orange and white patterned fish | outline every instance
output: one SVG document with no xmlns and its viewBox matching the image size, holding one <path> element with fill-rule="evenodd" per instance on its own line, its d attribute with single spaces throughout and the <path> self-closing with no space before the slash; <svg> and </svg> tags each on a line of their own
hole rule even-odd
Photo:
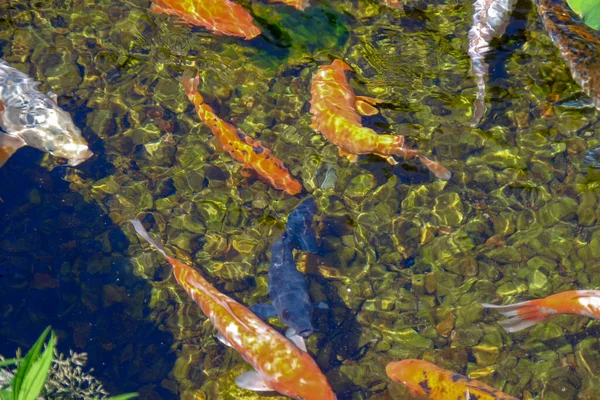
<svg viewBox="0 0 600 400">
<path fill-rule="evenodd" d="M 484 303 L 480 304 L 484 307 L 496 309 L 501 314 L 509 318 L 500 322 L 500 325 L 508 332 L 516 332 L 528 328 L 549 318 L 550 316 L 560 314 L 571 314 L 584 316 L 596 319 L 600 319 L 600 290 L 573 290 L 559 293 L 540 299 L 533 300 L 502 306 Z"/>
<path fill-rule="evenodd" d="M 187 75 L 182 78 L 181 82 L 185 89 L 188 97 L 195 107 L 199 117 L 208 126 L 219 141 L 219 146 L 247 168 L 256 171 L 259 176 L 267 181 L 275 188 L 286 192 L 292 195 L 296 195 L 302 191 L 302 185 L 295 179 L 291 175 L 280 159 L 274 156 L 272 152 L 234 126 L 224 121 L 216 115 L 213 109 L 205 103 L 203 98 L 196 88 L 199 82 L 199 77 L 193 78 Z"/>
<path fill-rule="evenodd" d="M 328 65 L 319 67 L 313 78 L 311 86 L 311 106 L 310 111 L 313 115 L 312 128 L 322 133 L 329 141 L 338 146 L 340 155 L 345 156 L 352 162 L 356 161 L 361 154 L 375 154 L 387 160 L 390 164 L 394 165 L 398 163 L 393 156 L 407 157 L 418 157 L 425 166 L 434 173 L 436 177 L 446 180 L 450 179 L 451 173 L 439 163 L 430 160 L 416 151 L 404 146 L 404 136 L 379 134 L 369 128 L 362 126 L 360 114 L 365 115 L 372 115 L 378 112 L 374 106 L 379 100 L 367 97 L 355 95 L 348 82 L 345 72 L 353 70 L 346 63 L 339 59 Z"/>
<path fill-rule="evenodd" d="M 150 10 L 156 13 L 162 13 L 176 16 L 182 19 L 186 24 L 194 26 L 200 26 L 212 31 L 217 34 L 240 37 L 247 39 L 252 39 L 261 34 L 261 30 L 253 22 L 252 16 L 244 7 L 229 0 L 154 0 Z"/>
<path fill-rule="evenodd" d="M 130 220 L 138 234 L 163 255 L 172 266 L 175 279 L 200 307 L 226 343 L 238 352 L 254 369 L 238 376 L 235 381 L 238 386 L 249 390 L 260 391 L 275 391 L 295 399 L 314 400 L 336 400 L 335 395 L 322 372 L 305 348 L 301 349 L 276 330 L 264 322 L 247 308 L 220 292 L 201 276 L 194 268 L 179 261 L 167 254 L 161 242 L 151 238 L 139 220 Z M 300 339 L 297 343 L 302 347 L 304 343 L 299 336 L 292 336 L 292 340 Z"/>
<path fill-rule="evenodd" d="M 386 373 L 390 379 L 405 386 L 411 393 L 421 399 L 434 400 L 516 400 L 518 399 L 481 382 L 439 367 L 424 360 L 408 359 L 389 363 L 386 367 Z"/>
</svg>

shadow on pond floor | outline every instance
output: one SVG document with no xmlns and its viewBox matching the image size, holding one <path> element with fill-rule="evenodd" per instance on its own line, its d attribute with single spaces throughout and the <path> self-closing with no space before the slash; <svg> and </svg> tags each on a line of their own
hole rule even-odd
<svg viewBox="0 0 600 400">
<path fill-rule="evenodd" d="M 129 244 L 125 236 L 97 206 L 85 202 L 82 196 L 69 190 L 68 183 L 62 179 L 65 171 L 62 167 L 49 172 L 37 164 L 42 154 L 28 147 L 19 151 L 0 171 L 0 297 L 0 354 L 11 357 L 18 347 L 28 350 L 46 326 L 51 325 L 58 335 L 58 352 L 88 352 L 88 361 L 85 369 L 94 368 L 93 374 L 112 395 L 139 390 L 143 399 L 173 399 L 177 396 L 163 387 L 177 387 L 168 377 L 175 361 L 175 355 L 171 350 L 173 340 L 170 334 L 159 331 L 155 325 L 147 319 L 151 285 L 134 275 L 129 261 L 123 254 Z"/>
</svg>

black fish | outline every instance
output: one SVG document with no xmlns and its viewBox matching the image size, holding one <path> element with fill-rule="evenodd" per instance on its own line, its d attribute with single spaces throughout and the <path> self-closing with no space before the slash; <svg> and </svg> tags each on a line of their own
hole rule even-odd
<svg viewBox="0 0 600 400">
<path fill-rule="evenodd" d="M 313 198 L 309 198 L 296 207 L 296 209 L 289 215 L 286 227 L 286 232 L 292 241 L 295 247 L 303 251 L 318 254 L 320 253 L 320 249 L 317 243 L 316 235 L 311 225 L 316 209 L 316 205 Z"/>
</svg>

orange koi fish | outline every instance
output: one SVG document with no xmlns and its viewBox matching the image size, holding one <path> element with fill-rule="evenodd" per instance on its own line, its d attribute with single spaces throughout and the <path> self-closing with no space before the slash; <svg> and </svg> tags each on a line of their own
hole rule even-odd
<svg viewBox="0 0 600 400">
<path fill-rule="evenodd" d="M 270 3 L 281 3 L 286 4 L 295 8 L 301 11 L 305 9 L 310 6 L 310 0 L 269 0 Z"/>
<path fill-rule="evenodd" d="M 249 12 L 243 7 L 229 0 L 154 0 L 150 10 L 156 13 L 162 13 L 176 16 L 182 19 L 186 24 L 194 26 L 200 26 L 219 34 L 244 38 L 248 40 L 252 39 L 261 34 L 261 30 L 255 25 Z"/>
<path fill-rule="evenodd" d="M 310 111 L 313 115 L 312 128 L 322 133 L 329 141 L 338 146 L 340 156 L 346 156 L 351 162 L 355 162 L 360 154 L 375 154 L 387 160 L 391 164 L 395 166 L 398 162 L 391 156 L 410 157 L 418 157 L 425 166 L 433 172 L 436 177 L 446 180 L 450 179 L 451 175 L 449 171 L 440 164 L 430 160 L 417 152 L 404 146 L 404 135 L 381 135 L 369 128 L 361 126 L 361 115 L 372 115 L 378 112 L 374 106 L 379 100 L 355 95 L 348 82 L 345 72 L 352 71 L 351 67 L 341 60 L 336 60 L 330 65 L 320 67 L 313 78 L 311 86 L 311 106 Z"/>
<path fill-rule="evenodd" d="M 414 396 L 430 400 L 517 400 L 517 398 L 499 391 L 490 386 L 478 381 L 442 368 L 423 360 L 413 359 L 409 359 L 390 363 L 386 366 L 386 373 L 392 381 L 403 384 Z"/>
<path fill-rule="evenodd" d="M 600 319 L 600 290 L 573 290 L 559 293 L 540 299 L 532 300 L 509 305 L 502 306 L 484 303 L 480 304 L 484 307 L 496 309 L 503 315 L 510 318 L 499 323 L 508 332 L 516 332 L 525 329 L 543 321 L 555 314 L 571 314 L 584 316 L 596 319 Z"/>
<path fill-rule="evenodd" d="M 259 142 L 254 140 L 232 125 L 220 119 L 209 105 L 205 104 L 203 98 L 196 88 L 199 83 L 199 77 L 193 78 L 187 75 L 182 78 L 181 82 L 185 89 L 188 97 L 195 107 L 199 117 L 208 126 L 219 141 L 220 147 L 247 168 L 255 170 L 259 176 L 265 179 L 275 188 L 286 192 L 292 195 L 296 195 L 302 191 L 302 185 L 291 176 L 281 160 L 274 156 L 269 149 L 264 148 Z"/>
<path fill-rule="evenodd" d="M 217 290 L 193 268 L 167 255 L 162 243 L 151 238 L 139 220 L 130 220 L 138 234 L 163 255 L 172 266 L 175 279 L 196 302 L 227 344 L 237 351 L 254 369 L 238 376 L 235 381 L 238 386 L 245 389 L 257 391 L 275 391 L 295 399 L 316 400 L 335 400 L 336 397 L 323 374 L 313 359 L 305 349 L 301 349 L 242 305 Z M 298 335 L 289 338 L 293 340 L 300 339 L 297 343 L 302 347 L 304 343 Z"/>
<path fill-rule="evenodd" d="M 380 0 L 380 4 L 391 8 L 398 8 L 402 7 L 402 3 L 400 1 L 396 0 Z"/>
</svg>

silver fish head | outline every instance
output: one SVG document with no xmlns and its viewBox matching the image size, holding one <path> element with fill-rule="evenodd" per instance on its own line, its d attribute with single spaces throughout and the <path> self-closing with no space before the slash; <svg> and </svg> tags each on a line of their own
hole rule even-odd
<svg viewBox="0 0 600 400">
<path fill-rule="evenodd" d="M 88 159 L 93 155 L 81 133 L 81 131 L 73 122 L 69 114 L 57 106 L 52 107 L 36 108 L 34 112 L 21 112 L 19 117 L 20 129 L 17 134 L 29 145 L 57 157 L 68 159 L 68 165 L 74 166 L 78 165 Z"/>
</svg>

